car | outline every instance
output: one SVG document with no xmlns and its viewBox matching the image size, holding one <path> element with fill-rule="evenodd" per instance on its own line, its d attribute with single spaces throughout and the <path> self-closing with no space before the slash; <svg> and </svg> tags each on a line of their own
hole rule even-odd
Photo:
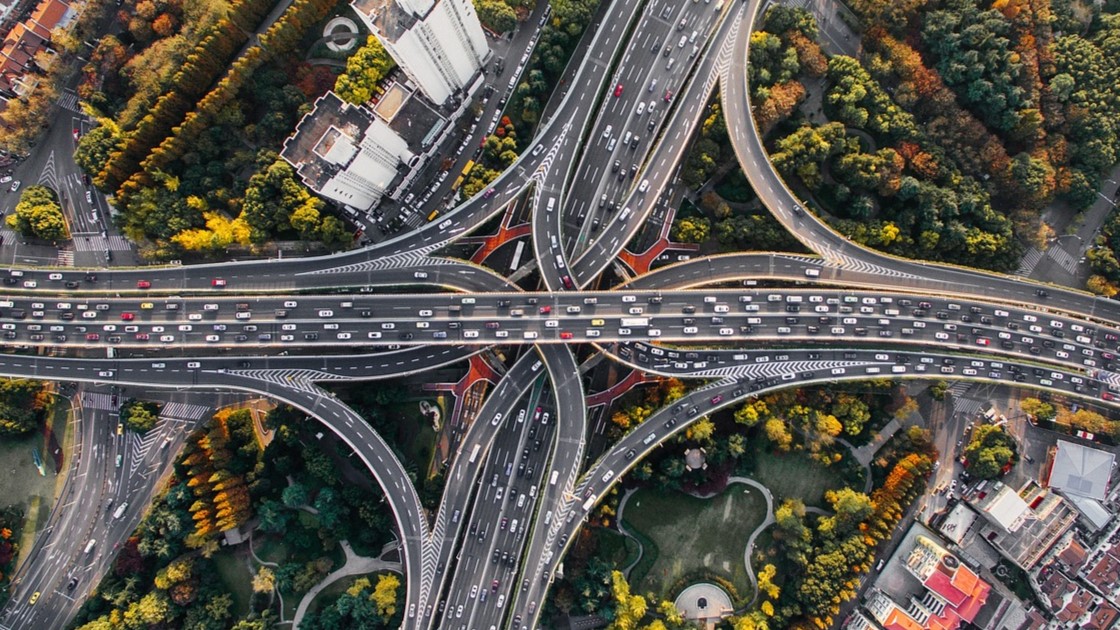
<svg viewBox="0 0 1120 630">
<path fill-rule="evenodd" d="M 122 312 L 121 315 L 121 321 L 133 321 L 135 318 L 135 314 L 130 312 Z"/>
<path fill-rule="evenodd" d="M 76 576 L 70 579 L 67 584 L 67 590 L 71 591 L 77 586 L 79 582 L 79 578 Z"/>
<path fill-rule="evenodd" d="M 212 287 L 219 288 L 227 286 L 227 280 L 220 278 L 214 278 L 211 283 Z"/>
<path fill-rule="evenodd" d="M 671 101 L 673 94 L 674 93 L 670 90 L 666 90 L 664 97 L 664 101 L 667 102 Z"/>
<path fill-rule="evenodd" d="M 40 596 L 40 591 L 35 591 L 28 600 L 28 605 L 30 606 L 35 604 Z"/>
<path fill-rule="evenodd" d="M 482 199 L 488 199 L 492 197 L 496 194 L 496 189 L 494 188 L 490 188 L 484 192 Z"/>
<path fill-rule="evenodd" d="M 136 285 L 138 289 L 147 289 L 151 288 L 151 282 L 147 280 L 139 280 Z"/>
<path fill-rule="evenodd" d="M 569 340 L 573 338 L 573 333 L 565 331 L 560 333 L 560 338 L 564 340 Z"/>
<path fill-rule="evenodd" d="M 21 181 L 19 180 L 14 180 L 9 188 L 10 192 L 15 192 L 19 189 L 21 185 Z"/>
<path fill-rule="evenodd" d="M 619 97 L 622 95 L 624 87 L 622 83 L 620 83 L 615 86 L 614 93 L 613 92 L 614 97 Z"/>
</svg>

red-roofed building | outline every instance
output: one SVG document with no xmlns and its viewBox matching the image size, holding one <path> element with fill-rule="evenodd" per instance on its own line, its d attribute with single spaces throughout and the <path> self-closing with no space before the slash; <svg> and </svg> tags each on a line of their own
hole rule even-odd
<svg viewBox="0 0 1120 630">
<path fill-rule="evenodd" d="M 67 27 L 77 14 L 65 0 L 42 0 L 28 19 L 12 27 L 0 45 L 0 93 L 9 97 L 23 97 L 30 93 L 38 84 L 42 70 L 49 66 L 55 54 L 49 45 L 52 30 Z"/>
<path fill-rule="evenodd" d="M 965 623 L 972 623 L 987 600 L 992 587 L 953 555 L 931 539 L 920 534 L 914 540 L 914 547 L 904 559 L 906 569 L 921 582 L 924 590 L 911 595 L 908 606 L 904 609 L 880 591 L 868 601 L 867 608 L 885 630 L 955 630 Z"/>
</svg>

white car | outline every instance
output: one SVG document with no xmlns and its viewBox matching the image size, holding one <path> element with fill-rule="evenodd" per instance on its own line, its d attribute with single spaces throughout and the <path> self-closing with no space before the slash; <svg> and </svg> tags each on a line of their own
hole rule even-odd
<svg viewBox="0 0 1120 630">
<path fill-rule="evenodd" d="M 293 331 L 297 329 L 297 325 L 295 324 L 288 323 L 281 326 L 281 330 L 288 331 Z"/>
<path fill-rule="evenodd" d="M 949 339 L 949 335 L 947 333 L 941 332 L 936 332 L 935 334 L 935 338 L 939 340 L 947 340 Z"/>
<path fill-rule="evenodd" d="M 215 303 L 207 303 L 209 304 L 204 304 L 204 307 L 203 307 L 205 311 L 214 311 L 219 310 L 219 305 Z"/>
<path fill-rule="evenodd" d="M 418 312 L 420 317 L 432 317 L 433 315 L 433 311 L 429 309 L 423 309 Z"/>
<path fill-rule="evenodd" d="M 463 338 L 479 338 L 479 331 L 475 330 L 467 330 L 463 332 Z"/>
<path fill-rule="evenodd" d="M 509 331 L 505 330 L 497 330 L 494 335 L 498 338 L 508 338 L 509 336 Z"/>
<path fill-rule="evenodd" d="M 661 329 L 651 328 L 647 331 L 648 336 L 653 337 L 660 337 L 661 335 Z"/>
<path fill-rule="evenodd" d="M 212 335 L 207 335 L 205 339 L 206 339 L 207 342 L 216 342 L 220 341 L 220 336 L 215 334 L 210 334 Z"/>
<path fill-rule="evenodd" d="M 585 335 L 588 337 L 599 337 L 600 335 L 600 330 L 598 329 L 589 329 L 585 331 Z"/>
<path fill-rule="evenodd" d="M 282 304 L 284 308 L 294 308 L 298 307 L 298 302 L 294 301 L 286 301 Z"/>
<path fill-rule="evenodd" d="M 199 321 L 203 318 L 201 313 L 192 313 L 188 315 L 188 320 L 193 321 Z"/>
<path fill-rule="evenodd" d="M 336 334 L 338 340 L 350 340 L 351 338 L 351 333 L 347 332 L 341 332 Z"/>
<path fill-rule="evenodd" d="M 683 333 L 686 334 L 697 334 L 698 332 L 698 328 L 694 326 L 687 326 L 683 328 Z"/>
<path fill-rule="evenodd" d="M 107 378 L 111 378 L 115 375 L 113 371 L 99 371 L 98 374 L 99 377 Z"/>
<path fill-rule="evenodd" d="M 163 335 L 160 337 L 160 341 L 165 343 L 169 343 L 174 341 L 174 336 L 172 335 Z"/>
<path fill-rule="evenodd" d="M 52 273 L 48 275 L 49 280 L 55 281 L 59 281 L 63 279 L 63 277 L 61 273 Z"/>
<path fill-rule="evenodd" d="M 382 333 L 378 331 L 372 331 L 367 334 L 367 338 L 374 339 L 378 339 L 382 337 Z"/>
<path fill-rule="evenodd" d="M 283 342 L 289 341 L 293 341 L 294 339 L 294 335 L 289 334 L 285 334 L 280 336 L 280 340 Z"/>
<path fill-rule="evenodd" d="M 317 315 L 321 318 L 328 318 L 333 317 L 334 314 L 332 310 L 320 310 Z"/>
<path fill-rule="evenodd" d="M 628 328 L 619 328 L 617 333 L 621 336 L 627 336 L 631 334 L 631 330 Z"/>
</svg>

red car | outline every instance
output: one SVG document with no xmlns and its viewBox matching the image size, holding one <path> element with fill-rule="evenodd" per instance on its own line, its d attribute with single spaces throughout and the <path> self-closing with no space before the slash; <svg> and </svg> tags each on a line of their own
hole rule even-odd
<svg viewBox="0 0 1120 630">
<path fill-rule="evenodd" d="M 145 280 L 141 280 L 137 282 L 137 289 L 150 289 L 151 285 L 150 281 Z"/>
<path fill-rule="evenodd" d="M 616 87 L 614 91 L 614 95 L 615 97 L 619 97 L 622 95 L 623 91 L 623 84 L 619 83 Z"/>
<path fill-rule="evenodd" d="M 546 306 L 541 306 L 539 309 L 539 313 L 542 314 L 549 314 L 551 311 L 551 306 L 545 305 Z"/>
<path fill-rule="evenodd" d="M 574 335 L 570 332 L 565 331 L 560 333 L 560 338 L 565 340 L 572 339 Z"/>
<path fill-rule="evenodd" d="M 138 341 L 147 341 L 151 338 L 150 337 L 148 333 L 137 333 L 134 338 Z"/>
<path fill-rule="evenodd" d="M 100 337 L 98 333 L 87 333 L 86 338 L 87 341 L 98 341 Z"/>
<path fill-rule="evenodd" d="M 226 286 L 226 280 L 218 278 L 212 280 L 212 287 L 220 288 Z"/>
<path fill-rule="evenodd" d="M 133 313 L 129 312 L 123 312 L 121 315 L 121 320 L 124 321 L 130 321 L 134 320 L 135 316 Z"/>
<path fill-rule="evenodd" d="M 665 93 L 664 97 L 664 101 L 667 102 L 671 101 L 673 94 L 671 90 L 667 90 Z"/>
<path fill-rule="evenodd" d="M 990 346 L 991 340 L 987 338 L 982 337 L 975 340 L 978 345 L 986 346 Z"/>
<path fill-rule="evenodd" d="M 1102 400 L 1109 401 L 1114 401 L 1117 397 L 1113 394 L 1107 391 L 1103 391 L 1101 395 Z"/>
</svg>

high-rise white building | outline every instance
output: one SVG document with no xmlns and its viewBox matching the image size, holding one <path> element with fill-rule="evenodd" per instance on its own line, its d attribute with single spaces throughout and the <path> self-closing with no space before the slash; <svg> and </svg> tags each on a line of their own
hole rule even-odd
<svg viewBox="0 0 1120 630">
<path fill-rule="evenodd" d="M 353 0 L 352 6 L 400 67 L 430 101 L 439 105 L 444 104 L 449 97 L 470 85 L 480 71 L 490 53 L 486 38 L 471 0 Z"/>
</svg>

